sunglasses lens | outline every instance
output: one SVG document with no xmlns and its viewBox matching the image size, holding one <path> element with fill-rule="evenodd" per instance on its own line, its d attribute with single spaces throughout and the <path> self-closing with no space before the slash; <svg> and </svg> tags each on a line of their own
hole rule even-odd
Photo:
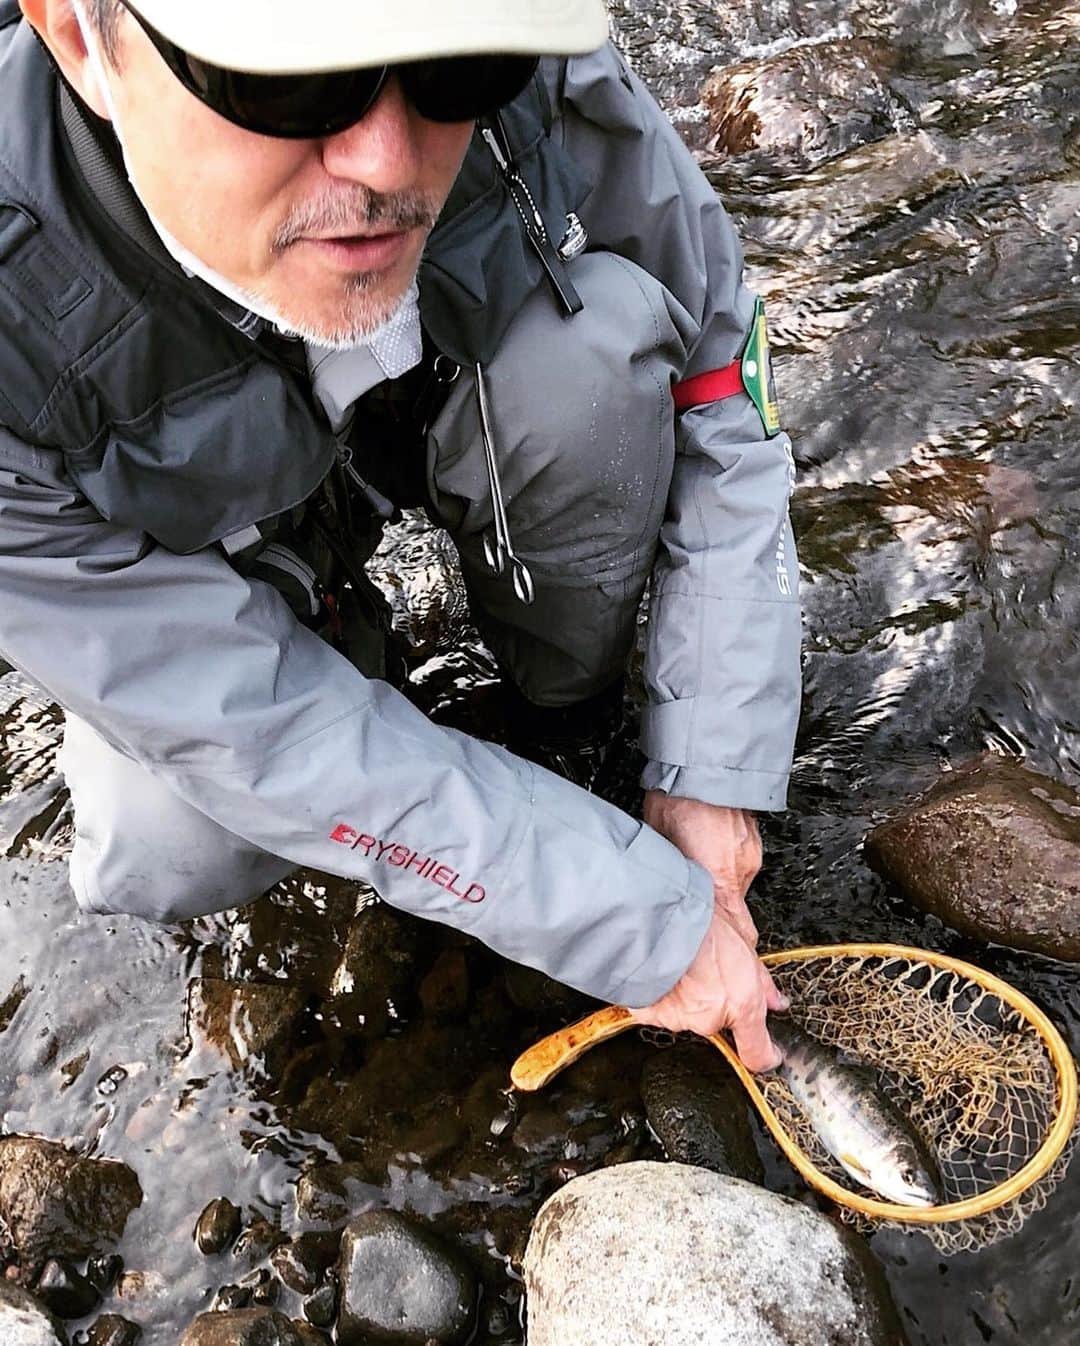
<svg viewBox="0 0 1080 1346">
<path fill-rule="evenodd" d="M 386 80 L 385 70 L 378 68 L 305 76 L 252 74 L 224 69 L 208 64 L 174 48 L 171 54 L 174 71 L 193 93 L 230 121 L 252 131 L 273 136 L 291 138 L 315 138 L 340 131 L 360 120 L 373 104 Z"/>
<path fill-rule="evenodd" d="M 539 63 L 534 57 L 503 55 L 478 55 L 436 59 L 405 64 L 398 67 L 403 89 L 419 113 L 428 120 L 446 123 L 469 121 L 494 111 L 515 99 L 524 90 L 535 73 Z"/>
</svg>

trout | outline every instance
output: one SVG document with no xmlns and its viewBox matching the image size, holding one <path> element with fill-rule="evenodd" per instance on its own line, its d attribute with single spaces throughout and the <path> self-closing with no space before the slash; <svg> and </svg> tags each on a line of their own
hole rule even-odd
<svg viewBox="0 0 1080 1346">
<path fill-rule="evenodd" d="M 777 1071 L 799 1104 L 824 1146 L 852 1178 L 884 1199 L 902 1205 L 929 1207 L 944 1202 L 944 1194 L 939 1168 L 925 1141 L 878 1085 L 873 1071 L 865 1065 L 846 1064 L 837 1050 L 814 1038 L 788 1017 L 769 1016 L 769 1032 L 785 1058 Z"/>
</svg>

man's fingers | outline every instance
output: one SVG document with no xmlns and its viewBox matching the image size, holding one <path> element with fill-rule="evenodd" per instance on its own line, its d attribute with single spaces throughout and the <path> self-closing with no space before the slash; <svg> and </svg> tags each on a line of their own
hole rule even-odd
<svg viewBox="0 0 1080 1346">
<path fill-rule="evenodd" d="M 790 999 L 779 990 L 768 970 L 763 967 L 763 971 L 765 983 L 765 992 L 767 1008 L 771 1012 L 786 1013 L 790 1008 Z"/>
<path fill-rule="evenodd" d="M 767 1031 L 764 1006 L 759 1010 L 743 1016 L 731 1026 L 737 1052 L 744 1066 L 753 1073 L 761 1073 L 775 1069 L 782 1062 L 782 1054 L 773 1042 Z"/>
</svg>

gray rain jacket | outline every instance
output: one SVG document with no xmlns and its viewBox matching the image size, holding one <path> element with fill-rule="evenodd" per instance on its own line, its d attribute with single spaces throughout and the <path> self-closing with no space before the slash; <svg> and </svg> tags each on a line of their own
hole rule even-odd
<svg viewBox="0 0 1080 1346">
<path fill-rule="evenodd" d="M 299 865 L 370 882 L 393 905 L 460 927 L 502 953 L 606 1000 L 646 1005 L 674 985 L 698 948 L 712 910 L 710 877 L 649 828 L 498 747 L 432 724 L 386 683 L 368 678 L 297 621 L 276 591 L 232 568 L 220 540 L 307 499 L 332 466 L 337 446 L 301 380 L 222 314 L 163 257 L 151 257 L 99 213 L 70 155 L 53 70 L 10 4 L 0 7 L 0 161 L 0 651 L 107 741 L 229 832 Z M 755 808 L 782 807 L 799 703 L 799 611 L 776 559 L 795 556 L 786 515 L 792 462 L 787 437 L 766 438 L 743 397 L 682 415 L 675 472 L 653 589 L 644 732 L 649 785 L 712 802 Z M 745 347 L 754 302 L 741 283 L 741 254 L 726 215 L 669 123 L 611 47 L 587 58 L 544 63 L 542 79 L 506 114 L 523 173 L 556 240 L 570 210 L 578 211 L 596 248 L 616 253 L 660 280 L 683 377 L 728 365 Z M 544 282 L 491 158 L 472 150 L 430 246 L 421 280 L 422 317 L 436 345 L 464 365 L 489 360 L 523 295 Z"/>
</svg>

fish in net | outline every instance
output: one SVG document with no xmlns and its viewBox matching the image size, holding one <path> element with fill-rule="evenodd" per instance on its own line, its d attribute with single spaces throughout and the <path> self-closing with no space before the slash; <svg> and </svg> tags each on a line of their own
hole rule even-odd
<svg viewBox="0 0 1080 1346">
<path fill-rule="evenodd" d="M 780 1075 L 755 1076 L 745 1070 L 725 1036 L 711 1039 L 729 1060 L 775 1139 L 806 1181 L 836 1202 L 842 1218 L 865 1232 L 887 1227 L 921 1231 L 945 1255 L 983 1248 L 1017 1232 L 1030 1215 L 1042 1207 L 1064 1175 L 1075 1146 L 1077 1071 L 1066 1046 L 1043 1012 L 1013 988 L 974 966 L 931 952 L 889 945 L 842 945 L 774 953 L 763 960 L 792 1005 L 791 1018 L 812 1037 L 836 1049 L 839 1057 L 875 1071 L 876 1083 L 929 1146 L 940 1168 L 945 1201 L 927 1208 L 911 1208 L 880 1200 L 858 1184 L 834 1157 Z M 537 1089 L 593 1045 L 635 1025 L 628 1012 L 617 1007 L 602 1011 L 538 1044 L 516 1062 L 512 1076 L 517 1087 Z"/>
</svg>

